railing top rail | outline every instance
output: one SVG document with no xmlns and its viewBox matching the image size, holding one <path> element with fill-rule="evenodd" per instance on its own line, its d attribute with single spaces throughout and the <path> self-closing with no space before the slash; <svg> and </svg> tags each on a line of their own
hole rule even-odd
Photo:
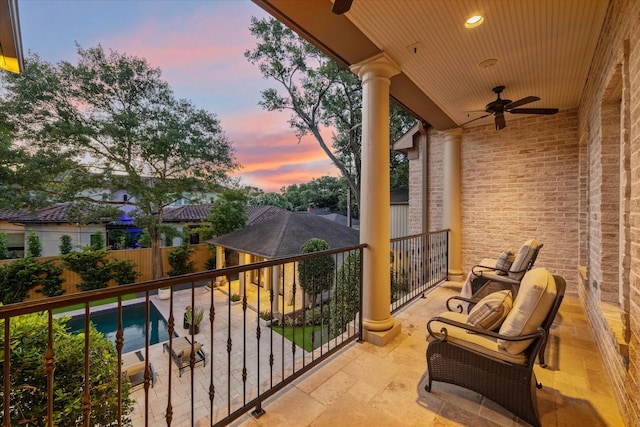
<svg viewBox="0 0 640 427">
<path fill-rule="evenodd" d="M 171 287 L 176 285 L 214 279 L 218 277 L 230 275 L 237 273 L 301 261 L 312 258 L 363 249 L 368 245 L 363 243 L 356 245 L 305 254 L 275 258 L 271 260 L 231 267 L 154 280 L 88 291 L 42 299 L 0 306 L 0 319 L 4 319 L 19 315 L 59 308 L 80 303 L 85 303 L 135 293 L 142 293 L 155 290 L 164 287 Z"/>
<path fill-rule="evenodd" d="M 439 234 L 444 232 L 448 232 L 451 230 L 449 229 L 440 229 L 442 230 L 437 230 L 421 233 L 411 235 L 407 236 L 403 236 L 390 239 L 391 243 L 400 241 L 407 240 L 414 238 L 421 237 L 429 235 Z"/>
</svg>

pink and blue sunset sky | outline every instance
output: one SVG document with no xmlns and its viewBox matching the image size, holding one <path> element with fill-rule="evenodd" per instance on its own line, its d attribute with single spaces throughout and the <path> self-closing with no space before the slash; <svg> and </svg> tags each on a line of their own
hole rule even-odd
<svg viewBox="0 0 640 427">
<path fill-rule="evenodd" d="M 248 0 L 179 0 L 18 0 L 24 53 L 35 52 L 44 60 L 54 63 L 65 60 L 75 63 L 77 59 L 76 42 L 84 49 L 101 44 L 105 50 L 112 50 L 145 58 L 152 66 L 160 68 L 164 79 L 169 82 L 177 97 L 191 100 L 198 107 L 213 113 L 218 117 L 226 134 L 234 144 L 237 160 L 243 167 L 236 175 L 243 184 L 255 186 L 267 191 L 278 191 L 284 186 L 306 182 L 324 175 L 337 176 L 337 170 L 312 137 L 306 137 L 299 144 L 287 121 L 291 113 L 267 112 L 258 105 L 261 90 L 271 87 L 280 89 L 276 82 L 263 79 L 256 67 L 244 59 L 244 51 L 255 46 L 256 40 L 248 31 L 251 17 L 264 18 L 268 14 Z"/>
</svg>

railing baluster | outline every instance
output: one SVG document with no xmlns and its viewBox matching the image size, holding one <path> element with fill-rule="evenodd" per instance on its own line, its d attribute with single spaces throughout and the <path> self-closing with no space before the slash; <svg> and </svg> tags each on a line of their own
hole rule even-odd
<svg viewBox="0 0 640 427">
<path fill-rule="evenodd" d="M 122 297 L 118 295 L 117 316 L 117 324 L 116 339 L 115 343 L 117 356 L 117 372 L 118 378 L 117 382 L 118 386 L 118 405 L 117 409 L 118 417 L 118 425 L 122 426 L 122 402 L 123 398 L 122 393 L 123 374 L 122 369 L 122 352 L 124 340 L 123 334 L 122 315 Z"/>
<path fill-rule="evenodd" d="M 45 354 L 45 369 L 47 377 L 47 426 L 52 427 L 53 425 L 53 398 L 54 382 L 55 360 L 55 354 L 53 346 L 53 314 L 51 308 L 48 312 L 48 323 L 47 346 Z"/>
<path fill-rule="evenodd" d="M 90 398 L 90 366 L 89 362 L 90 352 L 90 306 L 88 301 L 85 305 L 84 332 L 85 330 L 84 345 L 84 387 L 82 401 L 83 424 L 86 427 L 90 426 L 91 399 Z"/>
<path fill-rule="evenodd" d="M 4 355 L 3 388 L 3 411 L 4 415 L 3 420 L 3 427 L 11 427 L 10 408 L 10 402 L 11 380 L 10 369 L 11 365 L 10 360 L 10 326 L 11 318 L 6 318 L 4 321 L 4 340 L 3 351 Z M 49 414 L 49 419 L 51 419 L 51 414 Z"/>
</svg>

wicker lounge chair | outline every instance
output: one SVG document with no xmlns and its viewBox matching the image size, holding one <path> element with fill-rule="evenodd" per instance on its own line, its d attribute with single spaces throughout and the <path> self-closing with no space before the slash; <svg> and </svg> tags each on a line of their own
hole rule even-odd
<svg viewBox="0 0 640 427">
<path fill-rule="evenodd" d="M 127 353 L 122 355 L 122 374 L 129 379 L 132 387 L 143 385 L 145 381 L 146 362 L 140 351 L 135 351 L 137 352 Z M 151 387 L 153 387 L 155 382 L 155 372 L 151 363 L 148 363 L 151 383 Z"/>
<path fill-rule="evenodd" d="M 202 348 L 202 344 L 196 341 L 192 343 L 187 337 L 175 338 L 172 343 L 171 354 L 173 360 L 176 364 L 179 370 L 179 376 L 181 377 L 183 371 L 187 368 L 191 366 L 193 361 L 193 367 L 200 363 L 206 366 L 206 354 Z M 163 345 L 163 352 L 169 351 L 169 343 L 165 342 Z"/>
<path fill-rule="evenodd" d="M 543 244 L 539 244 L 534 238 L 526 242 L 521 246 L 509 268 L 504 269 L 499 267 L 495 259 L 484 259 L 478 264 L 473 266 L 462 289 L 461 296 L 468 298 L 479 299 L 487 294 L 496 290 L 507 288 L 511 289 L 516 293 L 520 282 L 526 272 L 532 269 Z"/>
<path fill-rule="evenodd" d="M 537 383 L 533 367 L 536 356 L 543 351 L 549 331 L 563 298 L 566 285 L 562 277 L 549 274 L 547 270 L 539 268 L 529 271 L 522 280 L 520 291 L 498 332 L 493 332 L 467 324 L 467 314 L 448 312 L 430 320 L 427 325 L 427 338 L 429 342 L 427 349 L 428 382 L 424 389 L 431 391 L 433 381 L 445 382 L 468 388 L 492 400 L 534 426 L 540 426 L 537 404 L 536 388 L 541 388 L 541 384 Z"/>
</svg>

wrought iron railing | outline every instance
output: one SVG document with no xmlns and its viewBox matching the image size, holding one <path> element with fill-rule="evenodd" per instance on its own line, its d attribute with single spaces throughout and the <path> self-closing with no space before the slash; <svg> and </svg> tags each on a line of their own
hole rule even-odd
<svg viewBox="0 0 640 427">
<path fill-rule="evenodd" d="M 345 345 L 361 337 L 362 251 L 365 245 L 349 247 L 178 277 L 86 292 L 0 307 L 0 316 L 3 344 L 1 376 L 3 409 L 0 415 L 3 425 L 94 425 L 96 411 L 106 412 L 115 425 L 181 425 L 207 419 L 212 425 L 225 425 L 250 410 L 256 415 L 261 414 L 263 401 Z M 58 406 L 63 382 L 72 380 L 58 377 L 65 367 L 59 359 L 66 344 L 55 341 L 60 334 L 57 312 L 78 304 L 82 316 L 77 354 L 80 365 L 74 386 L 75 403 L 66 409 Z M 34 336 L 12 336 L 27 321 L 38 323 L 28 316 L 42 316 L 44 330 L 38 340 L 42 346 L 37 353 L 40 379 L 28 377 L 20 370 L 24 367 L 23 352 Z M 115 352 L 96 348 L 90 325 L 105 308 L 91 306 L 110 297 L 116 320 L 113 337 Z M 125 313 L 132 302 L 143 302 L 142 330 L 130 332 Z M 183 329 L 188 319 L 194 324 L 201 308 L 206 313 L 198 328 Z M 107 384 L 113 387 L 102 400 L 98 402 L 94 393 Z M 141 348 L 123 351 L 134 338 L 142 339 Z M 96 371 L 110 360 L 113 376 Z M 167 334 L 165 342 L 153 343 L 164 328 Z M 167 326 L 152 319 L 157 309 Z M 159 299 L 167 287 L 169 300 Z M 116 405 L 106 408 L 112 398 Z M 133 405 L 128 404 L 127 395 L 133 400 Z"/>
<path fill-rule="evenodd" d="M 255 416 L 261 415 L 263 402 L 338 350 L 362 336 L 362 253 L 366 245 L 361 245 L 182 276 L 61 296 L 0 307 L 0 331 L 3 349 L 0 353 L 0 381 L 3 406 L 0 416 L 2 425 L 182 425 L 204 420 L 212 425 L 226 425 L 252 409 Z M 447 278 L 447 231 L 440 231 L 392 240 L 392 311 L 396 309 Z M 91 323 L 108 310 L 114 313 L 111 351 L 97 347 Z M 61 318 L 78 316 L 76 347 L 68 354 L 70 332 L 60 329 Z M 128 325 L 129 310 L 135 306 L 142 306 L 142 314 L 132 315 L 140 321 L 136 329 Z M 63 376 L 75 359 L 79 365 L 72 379 Z M 26 358 L 36 359 L 34 373 L 25 374 Z M 74 394 L 73 403 L 61 408 L 63 393 Z M 196 329 L 186 323 L 196 323 L 201 308 L 205 316 Z M 26 353 L 27 346 L 39 345 L 34 353 Z M 104 415 L 101 423 L 95 420 L 99 410 Z M 141 340 L 135 348 L 128 347 L 136 339 Z M 165 292 L 169 299 L 160 299 Z M 111 371 L 100 370 L 104 365 Z"/>
<path fill-rule="evenodd" d="M 391 312 L 396 311 L 426 291 L 447 279 L 448 263 L 448 230 L 440 230 L 427 233 L 391 239 Z"/>
</svg>

